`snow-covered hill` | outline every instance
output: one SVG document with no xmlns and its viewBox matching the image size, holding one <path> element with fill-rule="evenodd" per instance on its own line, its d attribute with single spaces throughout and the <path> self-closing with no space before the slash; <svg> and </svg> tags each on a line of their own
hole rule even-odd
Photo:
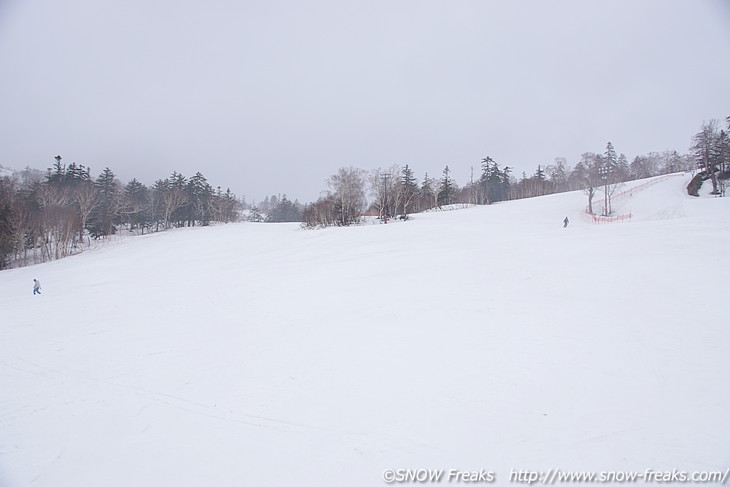
<svg viewBox="0 0 730 487">
<path fill-rule="evenodd" d="M 586 196 L 579 192 L 415 216 L 409 222 L 309 231 L 294 224 L 237 224 L 136 237 L 58 262 L 0 272 L 0 486 L 35 486 L 378 486 L 385 468 L 435 468 L 496 471 L 498 485 L 509 483 L 511 469 L 569 469 L 586 471 L 705 470 L 729 467 L 730 331 L 723 306 L 728 294 L 730 199 L 690 198 L 684 190 L 690 176 L 675 176 L 630 194 L 616 205 L 634 215 L 630 222 L 595 226 L 584 212 Z M 33 277 L 43 282 L 43 295 L 32 296 Z"/>
</svg>

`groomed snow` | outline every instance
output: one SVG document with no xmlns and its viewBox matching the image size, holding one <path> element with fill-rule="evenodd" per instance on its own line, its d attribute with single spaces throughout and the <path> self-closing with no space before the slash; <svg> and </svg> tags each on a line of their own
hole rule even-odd
<svg viewBox="0 0 730 487">
<path fill-rule="evenodd" d="M 616 470 L 725 470 L 728 466 L 730 356 L 727 311 L 730 228 L 730 198 L 690 198 L 684 190 L 691 176 L 676 175 L 625 198 L 617 208 L 634 214 L 631 222 L 595 226 L 584 212 L 586 196 L 578 192 L 453 211 L 418 214 L 409 222 L 310 231 L 293 224 L 234 224 L 133 237 L 57 262 L 0 272 L 0 486 L 379 486 L 385 468 L 435 468 L 496 471 L 498 484 L 508 484 L 511 469 Z M 42 296 L 32 296 L 33 277 L 43 282 Z"/>
</svg>

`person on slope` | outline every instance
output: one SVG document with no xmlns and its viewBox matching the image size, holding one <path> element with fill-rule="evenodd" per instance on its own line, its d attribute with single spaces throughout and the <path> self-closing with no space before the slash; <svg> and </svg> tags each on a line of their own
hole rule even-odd
<svg viewBox="0 0 730 487">
<path fill-rule="evenodd" d="M 41 286 L 40 281 L 39 281 L 36 279 L 34 279 L 33 295 L 34 294 L 41 294 L 41 290 L 40 292 Z"/>
<path fill-rule="evenodd" d="M 564 220 L 563 219 L 564 227 L 565 229 L 568 226 L 569 220 L 567 216 L 566 216 Z"/>
</svg>

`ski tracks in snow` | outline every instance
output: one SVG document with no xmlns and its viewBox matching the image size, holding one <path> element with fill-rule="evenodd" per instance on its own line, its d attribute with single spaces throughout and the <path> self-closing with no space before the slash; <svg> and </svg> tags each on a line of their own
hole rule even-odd
<svg viewBox="0 0 730 487">
<path fill-rule="evenodd" d="M 146 410 L 154 405 L 170 408 L 193 416 L 242 427 L 249 427 L 275 430 L 285 433 L 325 436 L 329 444 L 340 444 L 362 456 L 387 456 L 395 449 L 401 452 L 416 450 L 422 452 L 438 450 L 440 448 L 409 438 L 390 438 L 386 443 L 366 432 L 350 431 L 318 425 L 312 425 L 233 410 L 222 404 L 207 404 L 175 395 L 138 386 L 121 383 L 113 380 L 96 378 L 79 372 L 68 372 L 56 368 L 46 367 L 20 357 L 13 357 L 0 360 L 0 366 L 26 374 L 44 379 L 50 383 L 36 385 L 45 391 L 51 385 L 57 386 L 62 390 L 75 390 L 80 397 L 61 399 L 68 402 L 91 401 L 109 401 L 108 391 L 120 393 L 138 399 L 126 407 L 137 411 L 128 415 L 136 421 L 144 421 L 141 417 Z M 15 406 L 2 415 L 11 421 L 2 421 L 8 427 L 18 412 L 32 408 L 33 398 L 39 392 L 27 392 Z M 82 388 L 69 386 L 69 380 L 79 381 L 97 390 L 106 391 L 97 396 L 92 394 L 81 392 Z M 142 427 L 136 426 L 139 435 L 145 434 L 152 424 L 147 423 Z M 129 374 L 120 374 L 114 377 L 121 377 Z"/>
</svg>

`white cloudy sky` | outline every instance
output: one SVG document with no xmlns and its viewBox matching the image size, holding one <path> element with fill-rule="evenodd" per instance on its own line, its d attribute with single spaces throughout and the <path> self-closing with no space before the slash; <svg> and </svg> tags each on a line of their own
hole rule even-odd
<svg viewBox="0 0 730 487">
<path fill-rule="evenodd" d="M 353 165 L 366 169 L 408 163 L 421 180 L 425 171 L 437 176 L 447 163 L 460 184 L 467 182 L 471 168 L 487 155 L 521 173 L 565 156 L 572 166 L 584 151 L 602 152 L 608 140 L 629 157 L 670 148 L 684 152 L 702 121 L 730 115 L 730 3 L 726 0 L 603 0 L 517 1 L 419 0 L 309 1 L 179 0 L 0 0 L 0 164 L 12 167 L 48 168 L 56 155 L 90 166 L 95 174 L 109 165 L 125 183 L 134 176 L 148 184 L 176 170 L 188 175 L 201 170 L 213 185 L 227 186 L 250 201 L 277 192 L 310 202 L 325 188 L 324 180 L 339 167 Z"/>
</svg>

